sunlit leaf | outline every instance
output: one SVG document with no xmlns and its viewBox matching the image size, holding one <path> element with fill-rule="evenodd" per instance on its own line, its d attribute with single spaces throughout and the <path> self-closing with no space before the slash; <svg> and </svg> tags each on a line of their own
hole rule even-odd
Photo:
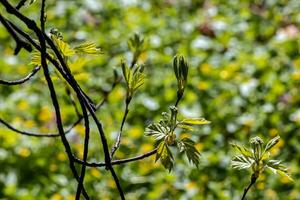
<svg viewBox="0 0 300 200">
<path fill-rule="evenodd" d="M 235 156 L 234 158 L 231 162 L 231 166 L 235 169 L 240 169 L 238 170 L 250 168 L 254 162 L 254 160 L 248 157 L 246 157 L 242 155 L 237 155 L 239 156 Z"/>
<path fill-rule="evenodd" d="M 84 58 L 81 58 L 81 57 L 77 59 L 74 62 L 68 61 L 68 65 L 70 68 L 72 72 L 82 72 L 83 68 L 87 62 L 88 61 Z"/>
<path fill-rule="evenodd" d="M 181 123 L 187 125 L 199 125 L 210 124 L 210 121 L 207 120 L 203 118 L 192 118 L 188 119 L 185 119 L 180 122 Z"/>
<path fill-rule="evenodd" d="M 51 35 L 51 37 L 57 47 L 63 55 L 69 57 L 67 56 L 71 56 L 75 54 L 75 51 L 65 42 L 61 39 L 55 36 L 56 35 Z"/>
<path fill-rule="evenodd" d="M 275 174 L 277 174 L 288 177 L 291 181 L 293 180 L 290 176 L 288 172 L 288 171 L 287 167 L 282 164 L 280 160 L 269 160 L 266 165 L 268 169 L 269 169 Z"/>
<path fill-rule="evenodd" d="M 186 155 L 190 163 L 193 163 L 197 168 L 200 162 L 200 155 L 199 151 L 195 148 L 195 142 L 188 138 L 183 138 L 182 140 L 177 143 L 179 148 L 181 152 L 185 152 Z"/>
<path fill-rule="evenodd" d="M 154 161 L 160 160 L 164 167 L 169 170 L 169 173 L 172 170 L 173 166 L 173 161 L 174 159 L 170 150 L 167 144 L 163 141 L 158 145 L 156 157 L 156 160 Z"/>
<path fill-rule="evenodd" d="M 137 72 L 138 73 L 134 74 L 131 84 L 133 86 L 131 86 L 133 90 L 136 90 L 144 84 L 145 79 L 145 75 L 143 73 Z"/>
<path fill-rule="evenodd" d="M 102 53 L 101 50 L 102 49 L 97 48 L 95 44 L 90 42 L 86 42 L 84 43 L 79 45 L 74 48 L 74 49 L 76 53 L 89 54 L 98 54 Z"/>
<path fill-rule="evenodd" d="M 237 151 L 243 155 L 247 157 L 252 157 L 252 152 L 248 149 L 247 148 L 242 146 L 235 143 L 231 143 L 231 146 Z"/>
<path fill-rule="evenodd" d="M 189 126 L 190 125 L 178 124 L 177 127 L 187 130 L 192 131 L 194 130 L 193 127 Z"/>
<path fill-rule="evenodd" d="M 31 60 L 30 64 L 32 65 L 41 66 L 41 53 L 38 51 L 33 51 L 31 54 Z M 46 62 L 48 63 L 49 62 L 46 58 Z M 53 57 L 50 53 L 49 55 L 52 57 Z"/>
<path fill-rule="evenodd" d="M 160 140 L 164 138 L 170 131 L 170 128 L 162 125 L 163 124 L 157 123 L 153 123 L 155 124 L 151 124 L 146 128 L 145 133 L 148 136 L 152 136 L 156 139 L 154 140 Z"/>
<path fill-rule="evenodd" d="M 129 68 L 123 60 L 121 63 L 121 64 L 123 76 L 125 80 L 128 91 L 128 93 L 130 96 L 140 87 L 144 84 L 145 78 L 145 74 L 143 73 L 144 67 L 143 65 L 134 65 L 134 67 L 133 68 Z"/>
<path fill-rule="evenodd" d="M 271 149 L 273 147 L 279 142 L 280 136 L 277 136 L 275 137 L 268 142 L 265 148 L 265 151 L 267 151 Z"/>
</svg>

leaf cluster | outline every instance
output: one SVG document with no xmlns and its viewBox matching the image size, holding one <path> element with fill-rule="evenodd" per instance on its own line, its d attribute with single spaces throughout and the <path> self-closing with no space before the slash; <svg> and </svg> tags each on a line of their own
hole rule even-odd
<svg viewBox="0 0 300 200">
<path fill-rule="evenodd" d="M 92 54 L 96 55 L 102 53 L 101 49 L 97 48 L 95 44 L 91 42 L 82 42 L 84 43 L 78 45 L 73 48 L 66 42 L 63 39 L 63 38 L 62 34 L 55 29 L 51 29 L 50 34 L 51 34 L 51 38 L 54 43 L 64 58 L 67 63 L 72 65 L 68 59 L 70 57 L 76 55 L 81 56 L 81 57 L 85 55 Z M 32 54 L 31 60 L 30 64 L 38 66 L 41 66 L 41 59 L 40 52 L 35 50 Z M 54 59 L 54 55 L 49 48 L 46 49 L 49 50 L 48 54 Z"/>
<path fill-rule="evenodd" d="M 123 76 L 124 77 L 127 88 L 127 99 L 131 99 L 136 90 L 144 84 L 145 78 L 146 77 L 144 73 L 143 74 L 144 69 L 144 65 L 140 65 L 136 64 L 132 67 L 128 67 L 124 61 L 122 61 L 121 64 Z"/>
<path fill-rule="evenodd" d="M 272 139 L 265 145 L 263 141 L 260 137 L 255 137 L 250 139 L 251 149 L 236 143 L 231 143 L 231 145 L 236 151 L 241 154 L 236 156 L 231 160 L 231 165 L 234 169 L 238 169 L 238 170 L 251 168 L 257 179 L 261 173 L 266 169 L 268 169 L 275 174 L 279 174 L 287 177 L 292 180 L 288 172 L 287 167 L 283 165 L 281 160 L 276 160 L 270 159 L 270 154 L 271 156 L 270 150 L 280 141 L 280 136 L 277 136 Z"/>
<path fill-rule="evenodd" d="M 175 130 L 178 128 L 182 128 L 188 130 L 192 130 L 192 125 L 202 125 L 211 123 L 203 118 L 190 118 L 181 120 L 181 121 L 177 120 L 177 109 L 174 105 L 170 107 L 171 113 L 162 113 L 163 117 L 159 123 L 153 123 L 148 126 L 145 131 L 145 135 L 154 137 L 158 141 L 158 145 L 156 157 L 156 161 L 160 160 L 164 167 L 170 171 L 171 171 L 174 165 L 174 159 L 171 152 L 170 147 L 173 146 L 178 148 L 180 152 L 184 152 L 186 155 L 190 163 L 195 164 L 193 165 L 198 166 L 200 162 L 200 152 L 196 149 L 194 141 L 187 137 L 181 138 L 176 136 Z"/>
<path fill-rule="evenodd" d="M 145 49 L 144 40 L 139 34 L 135 33 L 128 41 L 128 45 L 129 49 L 133 52 L 133 62 L 131 63 L 136 63 L 136 62 L 138 58 Z"/>
</svg>

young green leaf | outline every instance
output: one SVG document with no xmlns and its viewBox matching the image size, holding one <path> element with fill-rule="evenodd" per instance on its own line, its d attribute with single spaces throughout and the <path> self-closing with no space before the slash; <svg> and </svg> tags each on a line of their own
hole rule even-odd
<svg viewBox="0 0 300 200">
<path fill-rule="evenodd" d="M 265 148 L 265 152 L 269 150 L 273 147 L 279 142 L 280 136 L 277 136 L 275 137 L 268 142 Z"/>
<path fill-rule="evenodd" d="M 199 125 L 210 124 L 210 121 L 205 120 L 207 119 L 201 118 L 188 118 L 190 119 L 185 119 L 180 122 L 181 124 L 188 125 Z"/>
<path fill-rule="evenodd" d="M 235 156 L 233 160 L 231 161 L 231 165 L 234 169 L 238 169 L 238 170 L 250 168 L 254 163 L 254 160 L 248 157 L 246 157 L 242 155 L 237 155 L 239 156 Z"/>
<path fill-rule="evenodd" d="M 157 150 L 156 159 L 155 161 L 160 160 L 164 167 L 169 170 L 169 172 L 171 171 L 173 167 L 173 163 L 174 159 L 170 150 L 168 147 L 168 146 L 163 140 L 158 146 Z"/>
<path fill-rule="evenodd" d="M 144 73 L 143 75 L 144 66 L 142 65 L 135 65 L 131 68 L 128 67 L 124 61 L 122 61 L 121 64 L 123 75 L 126 83 L 127 89 L 127 95 L 130 97 L 132 97 L 133 93 L 140 87 L 144 84 L 145 77 L 146 77 Z"/>
<path fill-rule="evenodd" d="M 192 131 L 194 130 L 194 128 L 188 125 L 180 124 L 179 124 L 176 126 L 185 130 Z"/>
<path fill-rule="evenodd" d="M 200 162 L 200 155 L 199 151 L 195 148 L 195 142 L 188 138 L 183 138 L 182 140 L 177 143 L 179 148 L 181 152 L 185 152 L 186 155 L 190 163 L 193 163 L 197 168 Z"/>
<path fill-rule="evenodd" d="M 244 156 L 252 158 L 252 156 L 253 156 L 251 151 L 245 147 L 242 146 L 235 143 L 231 143 L 231 145 L 233 148 Z"/>
<path fill-rule="evenodd" d="M 30 64 L 33 65 L 37 66 L 41 66 L 41 53 L 38 51 L 36 50 L 32 52 L 31 55 L 31 60 Z M 49 55 L 52 57 L 53 57 L 50 53 Z M 47 63 L 50 61 L 46 60 Z"/>
<path fill-rule="evenodd" d="M 155 124 L 151 124 L 146 128 L 145 132 L 147 136 L 152 136 L 156 139 L 154 140 L 160 140 L 164 138 L 170 131 L 170 128 L 162 125 L 163 124 L 157 123 L 153 123 Z"/>
<path fill-rule="evenodd" d="M 56 36 L 58 35 L 52 34 L 51 33 L 51 38 L 54 42 L 57 47 L 62 54 L 67 57 L 70 56 L 74 55 L 75 53 L 75 52 L 67 43 L 62 40 L 63 39 Z"/>
<path fill-rule="evenodd" d="M 282 164 L 280 160 L 269 160 L 266 165 L 268 169 L 269 169 L 275 174 L 279 174 L 279 175 L 288 177 L 292 182 L 293 180 L 288 173 L 288 171 L 287 167 Z"/>
<path fill-rule="evenodd" d="M 93 43 L 89 42 L 85 42 L 85 43 L 79 45 L 75 47 L 74 48 L 74 49 L 76 53 L 85 54 L 100 54 L 102 53 L 100 49 L 96 47 L 97 46 Z"/>
<path fill-rule="evenodd" d="M 133 77 L 131 84 L 133 86 L 131 86 L 134 91 L 136 90 L 144 84 L 145 78 L 146 76 L 142 73 L 138 72 L 134 74 Z"/>
</svg>

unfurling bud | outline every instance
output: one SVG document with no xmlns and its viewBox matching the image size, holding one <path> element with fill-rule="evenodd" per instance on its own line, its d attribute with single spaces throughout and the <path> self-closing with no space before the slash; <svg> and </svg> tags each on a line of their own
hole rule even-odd
<svg viewBox="0 0 300 200">
<path fill-rule="evenodd" d="M 178 85 L 177 96 L 181 98 L 184 92 L 184 90 L 186 86 L 187 82 L 188 70 L 188 66 L 186 61 L 184 57 L 180 55 L 181 56 L 176 55 L 173 60 L 173 66 L 175 75 L 177 79 Z"/>
<path fill-rule="evenodd" d="M 258 161 L 261 158 L 263 150 L 263 143 L 264 143 L 262 139 L 260 137 L 256 136 L 256 137 L 250 139 L 250 143 L 252 147 L 254 154 L 255 157 Z"/>
</svg>

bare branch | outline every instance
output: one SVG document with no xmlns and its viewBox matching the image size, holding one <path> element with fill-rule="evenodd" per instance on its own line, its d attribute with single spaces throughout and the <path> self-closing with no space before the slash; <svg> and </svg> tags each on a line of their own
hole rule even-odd
<svg viewBox="0 0 300 200">
<path fill-rule="evenodd" d="M 9 24 L 8 24 L 6 20 L 1 14 L 0 12 L 0 22 L 3 24 L 6 29 L 14 39 L 16 43 L 16 47 L 14 53 L 16 56 L 19 53 L 22 48 L 26 49 L 29 53 L 30 51 L 31 53 L 32 49 L 31 45 L 22 40 Z"/>
<path fill-rule="evenodd" d="M 39 66 L 36 67 L 25 77 L 21 79 L 12 81 L 2 80 L 0 80 L 0 84 L 4 85 L 8 85 L 10 86 L 15 85 L 19 85 L 24 83 L 28 81 L 39 71 L 41 67 Z"/>
<path fill-rule="evenodd" d="M 16 9 L 18 10 L 25 5 L 25 4 L 27 0 L 19 0 L 21 1 L 17 4 Z"/>
<path fill-rule="evenodd" d="M 117 160 L 112 160 L 111 163 L 113 165 L 118 165 L 139 160 L 141 160 L 148 157 L 153 155 L 157 152 L 157 148 L 153 150 L 135 157 L 123 159 Z M 93 167 L 105 167 L 105 162 L 95 163 L 97 162 L 88 162 L 87 161 L 86 166 Z M 74 156 L 74 161 L 80 164 L 81 164 L 85 163 L 81 160 L 75 157 Z"/>
</svg>

